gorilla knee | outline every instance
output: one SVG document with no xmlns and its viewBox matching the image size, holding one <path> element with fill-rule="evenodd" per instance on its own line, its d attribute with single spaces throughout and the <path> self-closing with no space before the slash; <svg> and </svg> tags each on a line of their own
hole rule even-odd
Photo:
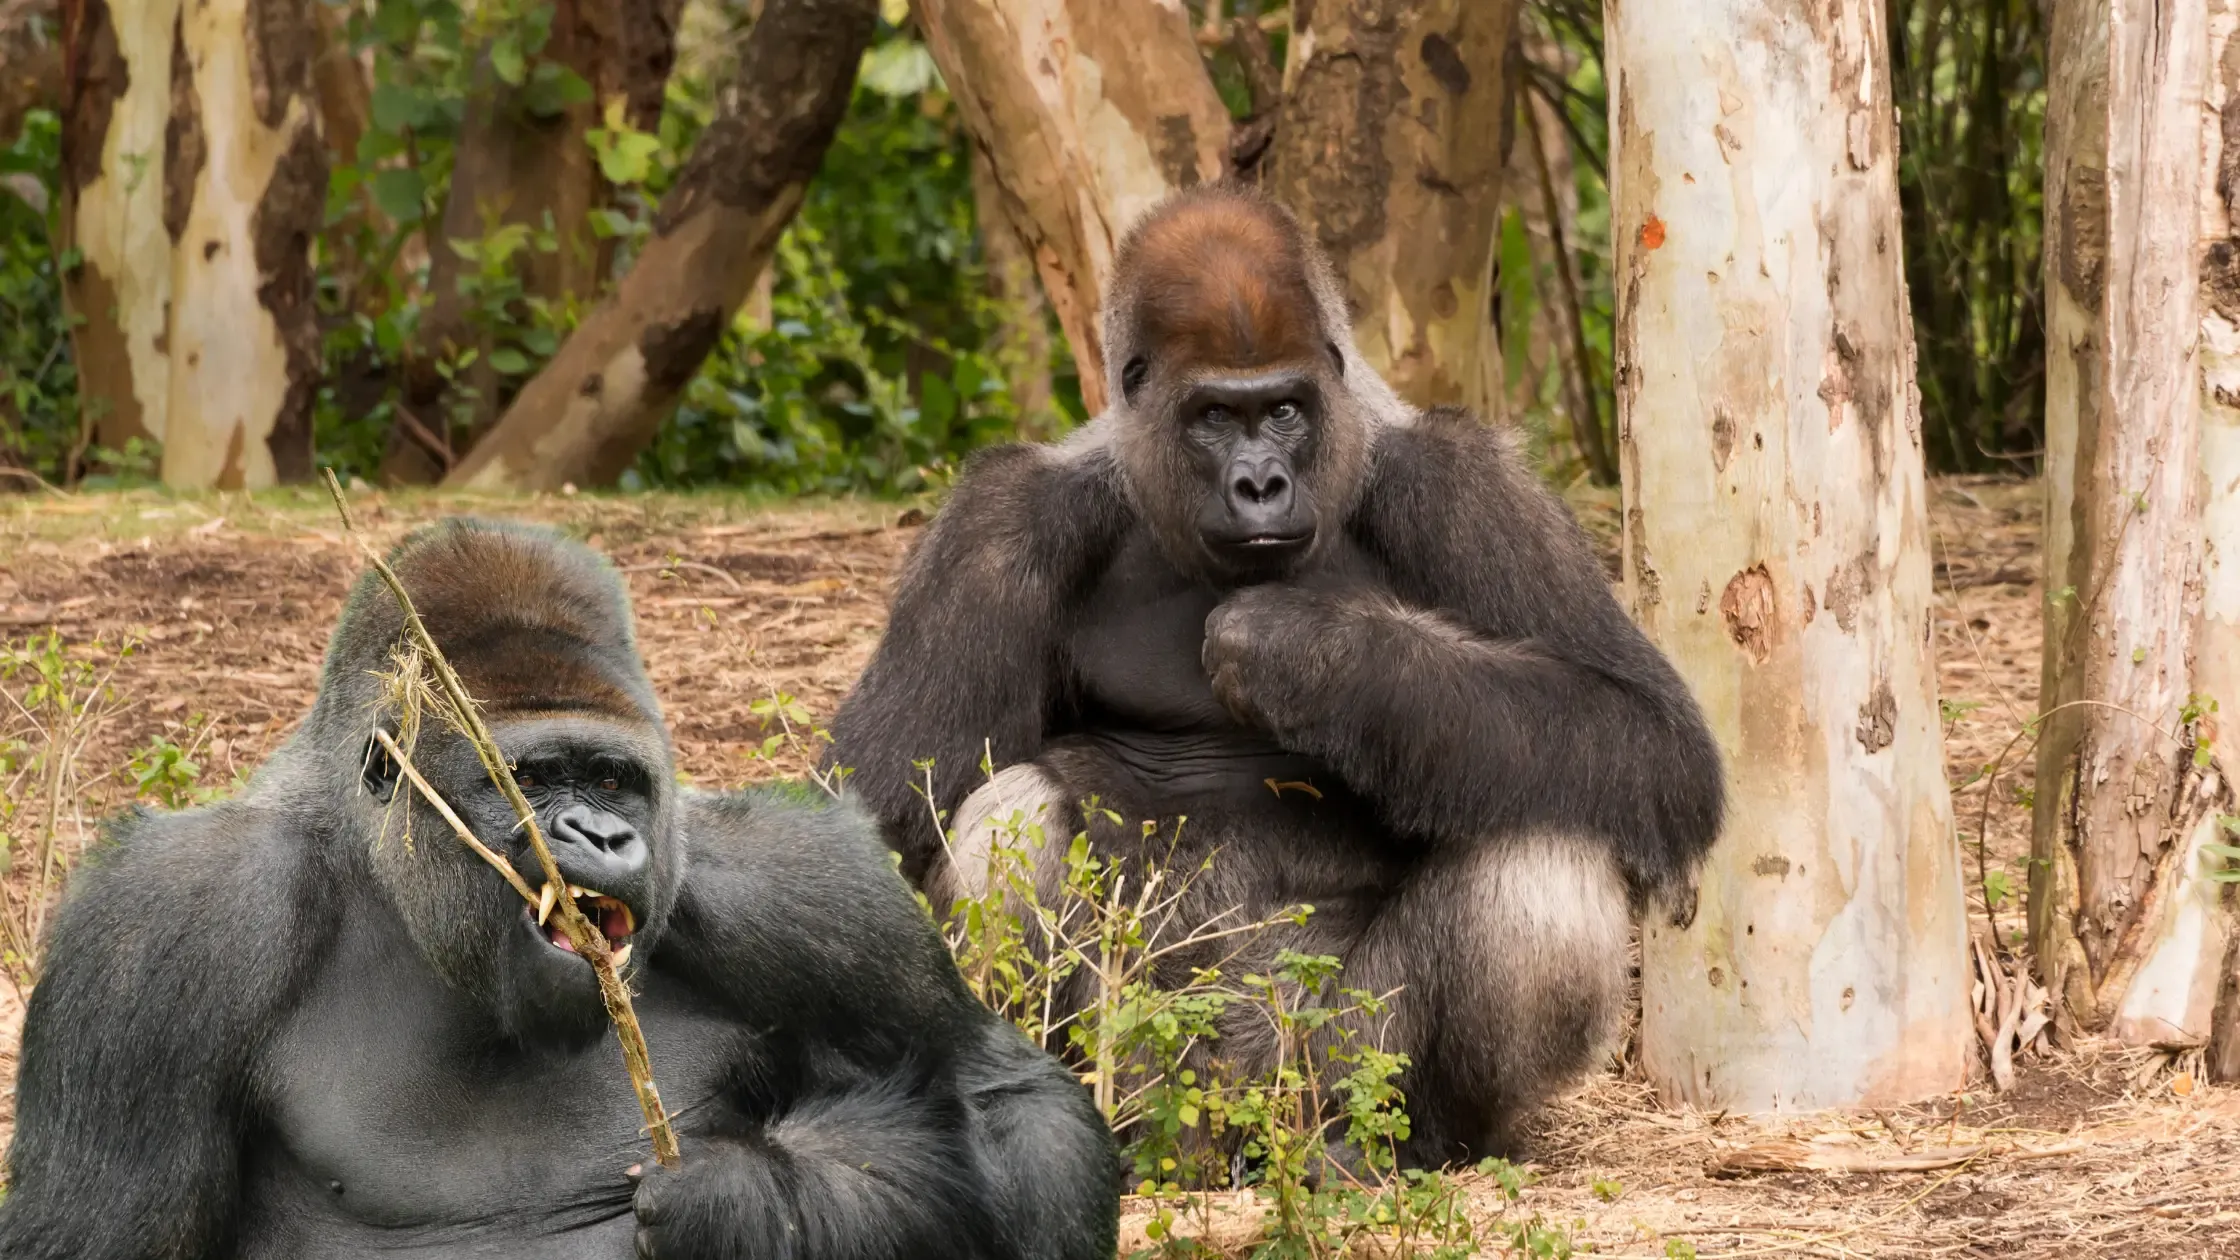
<svg viewBox="0 0 2240 1260">
<path fill-rule="evenodd" d="M 1535 832 L 1491 844 L 1469 859 L 1464 904 L 1473 907 L 1464 955 L 1491 977 L 1505 1032 L 1502 1063 L 1493 1066 L 1511 1085 L 1535 1094 L 1583 1071 L 1614 1036 L 1624 997 L 1630 916 L 1625 881 L 1606 843 L 1554 832 Z"/>
<path fill-rule="evenodd" d="M 954 838 L 943 861 L 938 861 L 928 880 L 937 910 L 946 910 L 945 902 L 984 895 L 1004 876 L 1006 860 L 1023 864 L 1033 875 L 1038 894 L 1043 888 L 1044 855 L 1063 854 L 1070 834 L 1066 826 L 1068 814 L 1063 785 L 1039 764 L 1025 763 L 1004 768 L 966 798 L 955 813 Z"/>
</svg>

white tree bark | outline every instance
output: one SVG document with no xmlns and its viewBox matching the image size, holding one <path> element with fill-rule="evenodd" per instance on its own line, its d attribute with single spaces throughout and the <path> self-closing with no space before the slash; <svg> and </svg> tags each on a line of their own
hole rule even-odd
<svg viewBox="0 0 2240 1260">
<path fill-rule="evenodd" d="M 172 72 L 173 107 L 165 173 L 172 231 L 170 333 L 171 371 L 162 467 L 163 482 L 176 488 L 256 488 L 310 474 L 311 414 L 320 362 L 308 253 L 325 205 L 325 160 L 310 77 L 315 47 L 307 0 L 197 0 L 181 9 L 178 62 Z"/>
<path fill-rule="evenodd" d="M 79 264 L 64 273 L 64 294 L 74 321 L 73 346 L 90 440 L 118 450 L 131 438 L 163 439 L 170 388 L 166 313 L 170 298 L 170 238 L 166 231 L 164 162 L 178 0 L 144 0 L 131 4 L 86 4 L 74 11 L 79 25 L 70 32 L 77 64 L 65 100 L 62 245 L 77 252 Z"/>
<path fill-rule="evenodd" d="M 2221 709 L 2240 702 L 2234 634 L 2240 627 L 2240 575 L 2223 568 L 2240 550 L 2234 486 L 2240 467 L 2232 406 L 2235 287 L 2223 124 L 2211 121 L 2232 103 L 2232 72 L 2223 65 L 2235 15 L 2226 1 L 2165 7 L 2138 0 L 2063 0 L 2050 36 L 2046 190 L 2048 325 L 2045 718 L 2038 753 L 2030 916 L 2036 960 L 2074 1025 L 2136 1044 L 2207 1037 L 2230 928 L 2200 845 L 2219 841 L 2217 817 L 2232 809 Z"/>
<path fill-rule="evenodd" d="M 1772 18 L 1756 0 L 1606 0 L 1618 302 L 1617 366 L 1626 586 L 1637 617 L 1696 689 L 1730 762 L 1730 822 L 1704 873 L 1697 917 L 1684 929 L 1655 918 L 1644 928 L 1644 1064 L 1668 1100 L 1755 1111 L 1893 1102 L 1950 1090 L 1964 1082 L 1972 1038 L 1959 859 L 1943 769 L 1930 639 L 1930 581 L 1923 459 L 1899 234 L 1894 125 L 1880 0 L 1838 0 Z"/>
</svg>

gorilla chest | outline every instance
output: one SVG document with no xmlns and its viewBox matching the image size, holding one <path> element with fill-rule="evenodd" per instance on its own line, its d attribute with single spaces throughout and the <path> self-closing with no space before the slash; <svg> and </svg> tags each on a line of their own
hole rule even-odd
<svg viewBox="0 0 2240 1260">
<path fill-rule="evenodd" d="M 373 1249 L 447 1253 L 466 1244 L 538 1255 L 623 1257 L 631 1254 L 633 1187 L 624 1170 L 650 1156 L 639 1110 L 611 1033 L 585 1047 L 534 1052 L 490 1040 L 457 1011 L 457 999 L 428 980 L 379 982 L 360 973 L 350 987 L 311 994 L 275 1050 L 267 1138 L 252 1143 L 244 1190 L 248 1212 L 244 1255 L 316 1255 Z M 696 1012 L 656 976 L 636 1005 L 665 1098 L 674 1111 L 692 1107 L 705 1119 L 726 1067 L 742 1058 L 744 1031 Z"/>
<path fill-rule="evenodd" d="M 1201 730 L 1229 725 L 1228 717 L 1215 700 L 1201 660 L 1205 621 L 1221 598 L 1217 591 L 1123 561 L 1099 586 L 1070 644 L 1075 694 L 1082 708 L 1108 721 L 1155 730 Z"/>
</svg>

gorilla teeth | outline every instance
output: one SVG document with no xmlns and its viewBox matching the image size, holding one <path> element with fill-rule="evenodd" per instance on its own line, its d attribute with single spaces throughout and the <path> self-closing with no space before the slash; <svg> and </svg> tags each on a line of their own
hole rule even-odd
<svg viewBox="0 0 2240 1260">
<path fill-rule="evenodd" d="M 618 949 L 614 950 L 611 956 L 611 964 L 617 970 L 621 969 L 627 962 L 632 949 L 632 943 L 625 941 Z"/>
<path fill-rule="evenodd" d="M 544 927 L 557 900 L 554 887 L 548 883 L 540 890 L 536 919 L 538 927 Z"/>
</svg>

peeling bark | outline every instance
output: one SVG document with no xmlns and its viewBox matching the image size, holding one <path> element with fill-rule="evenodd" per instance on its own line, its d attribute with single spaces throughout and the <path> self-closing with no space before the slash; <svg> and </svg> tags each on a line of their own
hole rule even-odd
<svg viewBox="0 0 2240 1260">
<path fill-rule="evenodd" d="M 1509 101 L 1502 80 L 1515 0 L 1324 0 L 1294 5 L 1284 100 L 1264 167 L 1263 184 L 1305 222 L 1342 274 L 1355 312 L 1355 338 L 1364 355 L 1407 401 L 1419 405 L 1488 402 L 1482 382 L 1499 347 L 1486 335 L 1503 159 L 1497 143 Z"/>
<path fill-rule="evenodd" d="M 2233 410 L 2215 392 L 2234 372 L 2235 324 L 2216 304 L 2214 247 L 2203 256 L 2205 238 L 2230 248 L 2230 217 L 2216 191 L 2220 136 L 2202 120 L 2231 99 L 2229 4 L 2162 6 L 2131 0 L 2100 0 L 2057 8 L 2050 36 L 2046 155 L 2048 344 L 2045 562 L 2048 588 L 2030 904 L 2035 959 L 2072 1025 L 2137 1043 L 2205 1038 L 2214 1012 L 2229 923 L 2197 846 L 2218 840 L 2216 816 L 2233 808 L 2218 714 L 2195 711 L 2193 697 L 2240 704 L 2233 637 L 2240 621 L 2240 589 L 2212 553 L 2240 547 L 2232 480 L 2240 471 Z"/>
<path fill-rule="evenodd" d="M 35 108 L 59 109 L 64 96 L 64 64 L 60 0 L 0 0 L 0 145 L 10 144 L 17 134 L 24 114 Z"/>
<path fill-rule="evenodd" d="M 2195 635 L 2194 687 L 2219 702 L 2218 728 L 2240 730 L 2240 0 L 2209 0 L 2205 138 L 2202 151 L 2200 310 L 2201 499 L 2204 540 L 2202 595 Z M 2182 867 L 2174 914 L 2135 986 L 2126 1016 L 2165 1002 L 2179 1020 L 2157 1012 L 2161 1021 L 2185 1027 L 2207 1006 L 2210 1075 L 2221 1082 L 2240 1081 L 2240 894 L 2240 886 L 2206 879 L 2209 864 L 2197 862 Z M 2206 834 L 2218 843 L 2234 843 L 2212 820 Z M 2231 741 L 2229 736 L 2212 741 L 2213 750 Z"/>
<path fill-rule="evenodd" d="M 918 0 L 915 6 L 927 43 L 976 142 L 988 155 L 1009 216 L 1026 241 L 1078 365 L 1083 401 L 1092 415 L 1105 406 L 1105 369 L 1098 313 L 1118 241 L 1137 216 L 1175 189 L 1220 179 L 1226 170 L 1231 121 L 1201 63 L 1194 34 L 1180 0 Z"/>
<path fill-rule="evenodd" d="M 103 0 L 68 0 L 63 9 L 63 36 L 68 72 L 63 92 L 60 251 L 75 251 L 80 261 L 62 274 L 63 299 L 73 321 L 72 348 L 80 386 L 83 421 L 79 457 L 90 444 L 121 450 L 132 438 L 160 441 L 165 436 L 169 385 L 167 313 L 171 289 L 170 239 L 166 232 L 164 164 L 179 0 L 147 0 L 113 9 Z"/>
<path fill-rule="evenodd" d="M 312 412 L 321 366 L 309 248 L 323 218 L 327 155 L 318 130 L 312 68 L 319 48 L 309 0 L 195 0 L 181 10 L 170 85 L 173 107 L 165 145 L 166 224 L 171 234 L 169 343 L 172 355 L 162 473 L 165 484 L 180 488 L 251 489 L 310 475 Z"/>
<path fill-rule="evenodd" d="M 501 420 L 445 479 L 445 485 L 538 490 L 610 483 L 625 470 L 652 437 L 765 267 L 840 123 L 877 10 L 872 0 L 770 0 L 742 52 L 739 92 L 701 138 L 661 207 L 653 235 L 628 273 L 512 402 Z"/>
<path fill-rule="evenodd" d="M 1965 1082 L 1973 1037 L 1959 857 L 1943 768 L 1935 673 L 1924 631 L 1931 602 L 1925 480 L 1901 254 L 1892 107 L 1880 0 L 1833 0 L 1808 21 L 1770 19 L 1757 0 L 1708 0 L 1688 6 L 1613 0 L 1605 7 L 1610 69 L 1620 463 L 1626 512 L 1624 580 L 1638 619 L 1690 681 L 1726 751 L 1732 787 L 1726 831 L 1704 870 L 1696 919 L 1685 928 L 1655 918 L 1644 926 L 1642 1062 L 1665 1098 L 1703 1108 L 1767 1111 L 1900 1102 L 1950 1090 Z"/>
</svg>

